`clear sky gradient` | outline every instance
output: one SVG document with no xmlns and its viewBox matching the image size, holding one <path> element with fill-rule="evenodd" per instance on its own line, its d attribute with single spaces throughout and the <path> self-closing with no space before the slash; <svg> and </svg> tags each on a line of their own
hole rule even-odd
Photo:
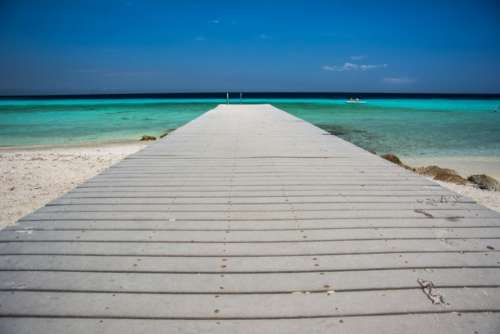
<svg viewBox="0 0 500 334">
<path fill-rule="evenodd" d="M 66 1 L 32 0 L 0 0 L 0 95 L 17 94 L 62 94 L 237 91 L 331 91 L 399 92 L 500 93 L 500 1 L 459 1 L 313 1 L 218 1 L 76 0 Z"/>
</svg>

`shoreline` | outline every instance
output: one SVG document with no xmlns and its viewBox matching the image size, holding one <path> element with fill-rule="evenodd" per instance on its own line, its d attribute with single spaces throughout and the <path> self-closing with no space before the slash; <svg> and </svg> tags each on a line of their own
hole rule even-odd
<svg viewBox="0 0 500 334">
<path fill-rule="evenodd" d="M 125 145 L 131 145 L 139 143 L 144 143 L 137 139 L 125 139 L 119 140 L 97 142 L 86 142 L 66 144 L 53 144 L 31 145 L 7 146 L 0 146 L 0 154 L 5 153 L 19 151 L 39 151 L 55 149 L 64 149 L 87 148 L 119 147 Z"/>
<path fill-rule="evenodd" d="M 135 140 L 103 143 L 85 143 L 74 145 L 65 145 L 9 147 L 0 147 L 0 196 L 2 200 L 0 204 L 0 228 L 13 224 L 19 219 L 55 199 L 129 155 L 138 151 L 147 146 L 149 142 Z M 401 157 L 403 162 L 415 167 L 420 166 L 437 165 L 444 168 L 452 168 L 465 177 L 471 174 L 487 174 L 500 180 L 500 157 L 482 157 Z M 470 198 L 487 207 L 500 212 L 500 192 L 482 190 L 469 185 L 458 185 L 430 179 L 444 187 Z"/>
</svg>

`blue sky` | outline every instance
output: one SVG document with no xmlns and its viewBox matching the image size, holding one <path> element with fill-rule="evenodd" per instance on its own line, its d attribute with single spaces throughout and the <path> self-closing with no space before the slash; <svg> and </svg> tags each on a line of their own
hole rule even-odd
<svg viewBox="0 0 500 334">
<path fill-rule="evenodd" d="M 54 94 L 156 92 L 265 91 L 331 91 L 500 93 L 500 4 L 495 1 L 332 1 L 190 1 L 104 0 L 98 1 L 0 0 L 0 94 Z"/>
</svg>

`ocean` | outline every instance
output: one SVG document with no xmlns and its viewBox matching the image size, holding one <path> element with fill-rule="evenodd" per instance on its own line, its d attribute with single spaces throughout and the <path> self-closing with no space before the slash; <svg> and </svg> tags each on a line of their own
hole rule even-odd
<svg viewBox="0 0 500 334">
<path fill-rule="evenodd" d="M 500 99 L 393 98 L 366 98 L 359 104 L 346 103 L 346 98 L 282 98 L 248 99 L 244 98 L 243 103 L 269 103 L 364 148 L 380 154 L 390 152 L 404 156 L 500 156 Z M 87 143 L 98 143 L 137 140 L 143 135 L 159 135 L 172 130 L 195 118 L 220 103 L 225 103 L 225 99 L 205 98 L 152 98 L 112 99 L 37 99 L 0 100 L 0 146 L 71 145 Z"/>
</svg>

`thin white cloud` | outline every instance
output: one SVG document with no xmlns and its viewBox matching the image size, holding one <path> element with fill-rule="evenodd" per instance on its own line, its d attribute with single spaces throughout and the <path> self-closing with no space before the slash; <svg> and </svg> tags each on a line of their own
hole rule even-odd
<svg viewBox="0 0 500 334">
<path fill-rule="evenodd" d="M 377 65 L 369 64 L 362 64 L 364 65 L 359 65 L 359 69 L 363 71 L 373 69 L 381 68 L 385 68 L 389 65 L 385 64 L 375 64 Z"/>
<path fill-rule="evenodd" d="M 410 84 L 416 81 L 415 80 L 415 79 L 407 77 L 386 77 L 381 80 L 384 82 L 384 83 L 397 85 L 404 84 Z"/>
<path fill-rule="evenodd" d="M 272 39 L 270 38 L 272 37 L 267 34 L 263 33 L 259 35 L 259 39 L 266 40 Z"/>
<path fill-rule="evenodd" d="M 334 71 L 341 72 L 346 71 L 355 70 L 359 69 L 359 65 L 353 63 L 347 62 L 342 65 L 324 65 L 322 68 L 327 71 Z"/>
<path fill-rule="evenodd" d="M 221 22 L 220 19 L 214 19 L 209 22 L 212 24 L 219 24 Z"/>
<path fill-rule="evenodd" d="M 355 61 L 358 60 L 362 60 L 366 58 L 366 56 L 362 55 L 352 55 L 354 56 L 350 56 L 350 59 Z"/>
<path fill-rule="evenodd" d="M 326 71 L 344 72 L 345 71 L 365 71 L 380 68 L 385 68 L 389 65 L 385 64 L 359 64 L 347 62 L 346 62 L 342 65 L 326 65 L 322 66 L 322 69 Z"/>
<path fill-rule="evenodd" d="M 323 67 L 322 65 L 322 69 L 326 71 L 334 71 L 336 70 L 334 66 L 327 65 L 324 65 Z"/>
<path fill-rule="evenodd" d="M 195 41 L 205 41 L 206 39 L 204 36 L 200 35 L 195 37 Z"/>
</svg>

